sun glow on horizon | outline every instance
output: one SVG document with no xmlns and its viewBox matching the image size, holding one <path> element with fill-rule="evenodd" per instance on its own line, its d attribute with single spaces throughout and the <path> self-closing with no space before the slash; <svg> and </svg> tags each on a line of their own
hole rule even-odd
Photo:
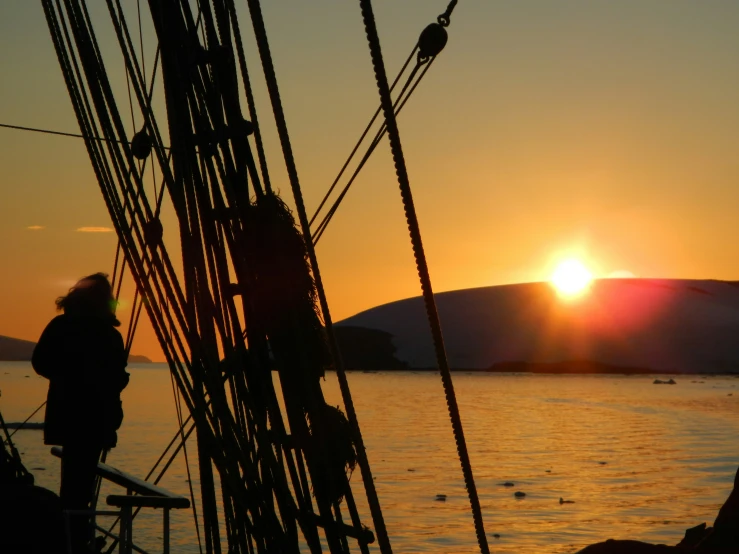
<svg viewBox="0 0 739 554">
<path fill-rule="evenodd" d="M 586 267 L 583 263 L 575 259 L 567 259 L 558 264 L 550 279 L 550 281 L 559 295 L 566 298 L 572 298 L 580 295 L 587 291 L 593 279 L 593 275 Z"/>
</svg>

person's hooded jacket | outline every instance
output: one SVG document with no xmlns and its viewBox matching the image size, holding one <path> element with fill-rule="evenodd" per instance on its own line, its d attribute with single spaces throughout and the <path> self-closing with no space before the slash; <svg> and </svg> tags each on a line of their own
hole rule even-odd
<svg viewBox="0 0 739 554">
<path fill-rule="evenodd" d="M 106 448 L 113 448 L 117 442 L 117 431 L 122 423 L 123 415 L 120 394 L 128 383 L 129 375 L 125 370 L 127 363 L 125 347 L 121 335 L 115 327 L 117 321 L 112 314 L 109 318 L 64 314 L 56 317 L 47 325 L 33 352 L 32 364 L 36 372 L 50 380 L 45 416 L 44 443 L 49 445 L 81 444 Z"/>
</svg>

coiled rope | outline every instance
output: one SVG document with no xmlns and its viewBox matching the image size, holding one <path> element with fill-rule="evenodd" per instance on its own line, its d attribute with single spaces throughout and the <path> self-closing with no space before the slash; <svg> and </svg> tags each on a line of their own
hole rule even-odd
<svg viewBox="0 0 739 554">
<path fill-rule="evenodd" d="M 428 318 L 431 328 L 436 356 L 441 375 L 459 457 L 472 510 L 476 533 L 480 549 L 483 554 L 489 554 L 489 549 L 484 530 L 480 504 L 473 476 L 445 350 L 440 321 L 438 315 L 423 247 L 401 143 L 382 55 L 381 47 L 374 17 L 371 0 L 359 0 L 374 70 L 401 194 Z M 453 0 L 446 12 L 438 19 L 441 25 L 447 23 L 457 0 Z"/>
<path fill-rule="evenodd" d="M 277 80 L 259 0 L 247 0 L 266 83 L 297 211 L 303 237 L 308 254 L 333 359 L 347 416 L 351 425 L 352 437 L 355 446 L 365 490 L 381 554 L 390 554 L 392 550 L 374 483 L 346 376 L 335 336 L 333 330 L 331 317 L 311 236 L 310 226 L 301 190 L 296 166 L 280 96 Z"/>
</svg>

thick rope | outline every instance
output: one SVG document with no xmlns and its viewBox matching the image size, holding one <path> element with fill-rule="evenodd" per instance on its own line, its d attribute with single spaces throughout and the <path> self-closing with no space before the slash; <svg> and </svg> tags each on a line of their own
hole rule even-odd
<svg viewBox="0 0 739 554">
<path fill-rule="evenodd" d="M 234 35 L 240 70 L 250 116 L 254 129 L 254 136 L 264 187 L 267 192 L 272 192 L 271 180 L 269 175 L 265 152 L 252 88 L 247 67 L 245 53 L 243 46 L 235 5 L 233 0 L 228 0 L 227 7 L 230 13 L 230 17 Z"/>
<path fill-rule="evenodd" d="M 487 554 L 489 550 L 484 530 L 480 504 L 475 485 L 449 368 L 445 350 L 440 322 L 435 302 L 411 191 L 401 143 L 383 60 L 381 48 L 372 8 L 371 0 L 359 0 L 370 50 L 374 70 L 383 109 L 389 139 L 399 184 L 427 313 L 433 338 L 434 346 L 444 388 L 458 452 L 471 505 L 478 542 L 482 553 Z"/>
</svg>

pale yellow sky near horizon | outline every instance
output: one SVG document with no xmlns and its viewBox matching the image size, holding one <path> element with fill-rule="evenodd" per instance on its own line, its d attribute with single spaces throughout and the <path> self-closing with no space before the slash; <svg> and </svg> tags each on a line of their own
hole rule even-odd
<svg viewBox="0 0 739 554">
<path fill-rule="evenodd" d="M 732 0 L 693 1 L 683 0 L 522 0 L 518 1 L 460 0 L 452 18 L 449 43 L 400 117 L 400 129 L 435 291 L 546 279 L 561 257 L 579 257 L 598 278 L 624 270 L 642 277 L 736 279 L 739 275 L 738 179 L 739 93 L 739 3 Z M 89 230 L 111 226 L 82 141 L 0 128 L 0 334 L 34 341 L 55 312 L 53 301 L 79 277 L 97 271 L 111 271 L 116 242 L 115 234 Z M 357 2 L 332 0 L 264 0 L 263 7 L 308 210 L 313 211 L 379 102 Z M 419 294 L 418 282 L 387 142 L 382 143 L 317 248 L 334 321 L 380 304 Z M 79 132 L 51 43 L 40 3 L 12 0 L 0 6 L 0 123 Z M 448 0 L 387 0 L 374 2 L 388 73 L 394 75 L 423 27 L 445 9 Z M 89 2 L 103 51 L 111 54 L 108 67 L 122 113 L 126 114 L 125 77 L 102 2 Z M 163 359 L 151 330 L 143 326 L 132 352 Z M 280 168 L 280 153 L 273 133 L 267 136 L 271 166 Z M 144 40 L 150 68 L 156 43 L 145 25 Z M 282 170 L 274 169 L 277 187 L 289 198 L 289 186 Z M 128 288 L 119 312 L 127 321 Z M 261 119 L 269 116 L 267 104 L 260 104 Z M 134 0 L 122 1 L 127 10 L 136 10 Z"/>
</svg>

